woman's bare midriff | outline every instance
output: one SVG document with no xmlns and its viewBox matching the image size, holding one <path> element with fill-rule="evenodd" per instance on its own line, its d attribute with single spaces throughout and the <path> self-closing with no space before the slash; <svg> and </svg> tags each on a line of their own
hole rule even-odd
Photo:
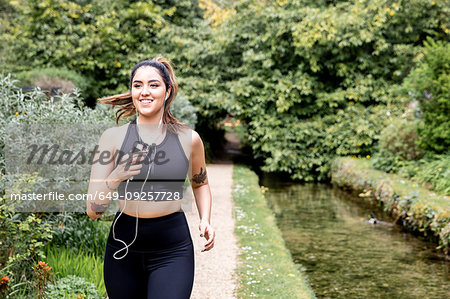
<svg viewBox="0 0 450 299">
<path fill-rule="evenodd" d="M 120 203 L 120 209 L 123 213 L 133 217 L 146 218 L 152 218 L 159 217 L 171 214 L 177 212 L 181 209 L 181 201 L 163 202 L 154 202 L 132 201 L 127 201 L 126 206 L 124 211 L 125 201 L 121 200 Z M 138 209 L 138 213 L 136 215 L 136 205 Z"/>
</svg>

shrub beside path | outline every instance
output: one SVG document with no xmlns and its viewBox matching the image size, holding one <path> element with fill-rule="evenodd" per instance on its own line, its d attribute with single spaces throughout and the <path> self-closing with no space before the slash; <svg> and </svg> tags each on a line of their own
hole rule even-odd
<svg viewBox="0 0 450 299">
<path fill-rule="evenodd" d="M 234 293 L 237 283 L 235 272 L 237 262 L 238 248 L 236 236 L 234 234 L 235 218 L 234 220 L 232 197 L 232 181 L 233 165 L 230 161 L 219 161 L 215 164 L 208 164 L 207 169 L 208 178 L 212 195 L 212 208 L 211 223 L 216 231 L 215 246 L 210 251 L 200 252 L 205 242 L 205 238 L 201 238 L 198 227 L 199 221 L 198 211 L 192 199 L 192 208 L 184 210 L 188 221 L 194 246 L 195 258 L 195 271 L 194 284 L 191 298 L 236 298 Z"/>
</svg>

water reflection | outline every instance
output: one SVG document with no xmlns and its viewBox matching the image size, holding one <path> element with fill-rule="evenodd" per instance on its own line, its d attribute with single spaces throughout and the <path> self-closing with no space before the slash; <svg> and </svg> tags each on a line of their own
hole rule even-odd
<svg viewBox="0 0 450 299">
<path fill-rule="evenodd" d="M 295 262 L 303 265 L 315 292 L 319 298 L 450 298 L 450 266 L 439 252 L 435 251 L 435 246 L 401 230 L 398 225 L 381 225 L 366 223 L 372 210 L 378 219 L 392 224 L 393 220 L 384 216 L 381 208 L 361 201 L 336 188 L 323 184 L 302 184 L 285 183 L 266 177 L 262 177 L 260 184 L 270 188 L 266 195 L 272 208 L 276 214 L 278 225 Z"/>
</svg>

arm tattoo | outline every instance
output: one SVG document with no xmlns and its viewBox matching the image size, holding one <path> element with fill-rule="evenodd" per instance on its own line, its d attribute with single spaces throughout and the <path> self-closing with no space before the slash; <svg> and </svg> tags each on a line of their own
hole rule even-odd
<svg viewBox="0 0 450 299">
<path fill-rule="evenodd" d="M 202 168 L 201 166 L 200 172 L 199 174 L 195 174 L 193 177 L 193 181 L 198 184 L 205 182 L 206 178 L 206 169 L 205 169 L 204 173 Z"/>
<path fill-rule="evenodd" d="M 100 214 L 104 213 L 108 208 L 108 204 L 101 204 L 91 203 L 91 210 L 95 212 L 96 212 L 97 215 Z"/>
</svg>

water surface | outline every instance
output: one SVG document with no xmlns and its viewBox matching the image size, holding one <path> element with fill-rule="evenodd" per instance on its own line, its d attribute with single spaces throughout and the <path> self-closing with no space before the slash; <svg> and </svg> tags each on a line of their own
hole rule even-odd
<svg viewBox="0 0 450 299">
<path fill-rule="evenodd" d="M 391 223 L 394 220 L 384 216 L 382 208 L 354 197 L 337 188 L 324 184 L 306 184 L 284 183 L 271 177 L 261 177 L 260 184 L 270 188 L 265 194 L 276 215 L 278 225 L 295 262 L 302 265 L 308 276 L 310 284 L 319 298 L 450 298 L 450 263 L 435 249 L 435 245 L 403 231 L 398 225 L 381 225 L 366 223 L 372 210 L 378 219 Z"/>
</svg>

